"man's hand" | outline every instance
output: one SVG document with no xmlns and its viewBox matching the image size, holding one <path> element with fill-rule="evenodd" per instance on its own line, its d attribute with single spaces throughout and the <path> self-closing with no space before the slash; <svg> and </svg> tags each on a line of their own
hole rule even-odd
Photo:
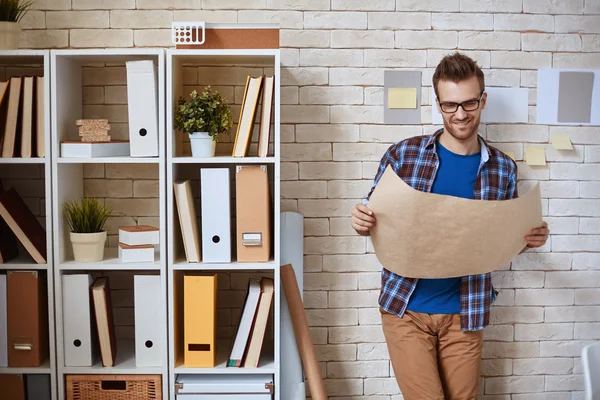
<svg viewBox="0 0 600 400">
<path fill-rule="evenodd" d="M 537 248 L 543 246 L 547 242 L 548 236 L 550 232 L 548 228 L 547 229 L 548 224 L 544 221 L 541 227 L 536 228 L 532 229 L 531 233 L 525 237 L 527 244 L 528 248 Z"/>
<path fill-rule="evenodd" d="M 370 235 L 369 229 L 375 224 L 375 217 L 373 211 L 369 209 L 369 208 L 362 204 L 357 204 L 352 212 L 352 226 L 359 235 L 366 236 Z"/>
</svg>

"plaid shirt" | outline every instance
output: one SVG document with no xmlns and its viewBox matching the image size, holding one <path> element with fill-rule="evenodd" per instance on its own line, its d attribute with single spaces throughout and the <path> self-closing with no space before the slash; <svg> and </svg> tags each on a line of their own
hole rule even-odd
<svg viewBox="0 0 600 400">
<path fill-rule="evenodd" d="M 397 175 L 413 188 L 425 192 L 430 192 L 439 166 L 439 161 L 436 150 L 436 141 L 444 129 L 440 129 L 432 135 L 413 137 L 390 146 L 382 158 L 374 183 L 364 201 L 365 205 L 388 164 L 392 166 Z M 481 150 L 481 157 L 478 174 L 474 189 L 474 199 L 483 200 L 502 200 L 516 198 L 518 194 L 517 187 L 517 165 L 512 159 L 497 149 L 489 145 L 480 136 Z M 497 295 L 497 291 L 493 288 L 490 273 L 479 275 L 465 276 L 461 278 L 460 306 L 461 330 L 480 330 L 489 324 L 491 306 Z M 386 311 L 401 317 L 405 312 L 410 298 L 419 279 L 403 277 L 383 268 L 382 273 L 382 286 L 379 298 L 379 305 Z"/>
</svg>

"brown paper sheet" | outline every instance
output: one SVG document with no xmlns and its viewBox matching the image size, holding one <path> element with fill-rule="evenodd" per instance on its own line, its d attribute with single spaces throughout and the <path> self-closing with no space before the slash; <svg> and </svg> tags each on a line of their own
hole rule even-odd
<svg viewBox="0 0 600 400">
<path fill-rule="evenodd" d="M 538 182 L 529 192 L 515 199 L 501 201 L 467 199 L 418 191 L 408 185 L 388 166 L 370 197 L 368 206 L 374 213 L 376 221 L 370 232 L 377 258 L 385 268 L 404 277 L 421 278 L 445 278 L 481 274 L 498 269 L 508 264 L 526 245 L 525 236 L 534 228 L 541 226 L 542 220 L 540 191 Z"/>
<path fill-rule="evenodd" d="M 310 390 L 311 398 L 315 400 L 327 400 L 328 397 L 325 390 L 324 385 L 314 347 L 311 337 L 305 311 L 296 277 L 291 263 L 281 266 L 280 275 L 293 324 L 295 336 Z"/>
</svg>

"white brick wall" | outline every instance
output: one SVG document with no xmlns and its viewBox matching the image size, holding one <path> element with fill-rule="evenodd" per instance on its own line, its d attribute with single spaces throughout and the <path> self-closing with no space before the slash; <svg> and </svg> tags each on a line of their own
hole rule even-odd
<svg viewBox="0 0 600 400">
<path fill-rule="evenodd" d="M 170 46 L 169 28 L 171 21 L 202 20 L 213 22 L 273 22 L 281 24 L 282 67 L 282 209 L 298 210 L 305 215 L 305 305 L 329 397 L 338 400 L 401 400 L 381 330 L 377 303 L 380 266 L 367 239 L 354 235 L 348 219 L 353 206 L 369 189 L 381 155 L 390 144 L 408 137 L 432 133 L 432 126 L 383 126 L 383 74 L 386 69 L 404 68 L 423 71 L 423 85 L 430 88 L 433 71 L 442 56 L 458 49 L 476 59 L 484 70 L 488 86 L 530 87 L 530 114 L 535 115 L 537 67 L 600 68 L 600 2 L 593 0 L 184 0 L 38 0 L 23 21 L 22 48 Z M 516 152 L 520 180 L 540 180 L 544 212 L 553 234 L 545 247 L 516 257 L 509 269 L 495 273 L 493 281 L 500 293 L 493 311 L 492 324 L 485 332 L 480 399 L 493 400 L 579 399 L 583 389 L 579 359 L 582 346 L 600 339 L 600 130 L 596 127 L 549 127 L 532 124 L 489 124 L 480 133 L 503 150 Z M 154 223 L 158 214 L 157 171 L 116 165 L 85 165 L 85 188 L 118 210 L 109 221 L 109 245 L 114 245 L 117 226 L 124 223 Z M 108 116 L 116 138 L 127 136 L 126 79 L 122 65 L 84 70 L 84 112 L 87 117 Z M 186 72 L 186 90 L 212 83 L 233 100 L 233 111 L 238 113 L 245 75 L 263 73 L 262 69 L 230 68 L 219 71 L 189 68 Z M 232 336 L 247 276 L 224 278 L 221 289 L 232 291 L 233 296 L 223 296 L 218 332 L 225 337 Z M 40 169 L 19 169 L 19 179 L 6 179 L 7 172 L 0 169 L 5 186 L 19 185 L 30 208 L 40 217 L 43 212 Z M 132 324 L 130 275 L 112 274 L 117 283 L 115 294 L 120 337 L 130 337 Z M 544 145 L 549 163 L 548 167 L 528 167 L 522 158 L 525 145 Z M 569 135 L 576 149 L 572 152 L 556 152 L 549 144 L 549 135 Z M 430 119 L 429 90 L 423 89 L 423 120 Z M 230 150 L 230 138 L 219 145 L 218 151 Z M 0 79 L 16 72 L 0 69 Z"/>
</svg>

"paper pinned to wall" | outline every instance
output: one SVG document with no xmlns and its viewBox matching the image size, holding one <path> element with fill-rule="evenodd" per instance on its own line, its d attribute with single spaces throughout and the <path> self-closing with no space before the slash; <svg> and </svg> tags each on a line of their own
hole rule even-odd
<svg viewBox="0 0 600 400">
<path fill-rule="evenodd" d="M 415 109 L 417 106 L 417 88 L 388 88 L 388 107 L 395 109 Z"/>
<path fill-rule="evenodd" d="M 558 135 L 554 136 L 551 136 L 550 139 L 552 145 L 555 149 L 560 150 L 572 150 L 573 148 L 572 144 L 568 135 Z"/>
<path fill-rule="evenodd" d="M 385 124 L 405 124 L 416 125 L 421 124 L 421 99 L 422 95 L 421 86 L 421 71 L 386 70 L 384 73 L 384 108 L 383 112 Z M 407 98 L 411 100 L 410 103 L 411 107 L 406 107 L 407 103 Z M 414 93 L 414 104 L 411 97 L 405 96 Z M 395 97 L 399 94 L 399 98 Z"/>
<path fill-rule="evenodd" d="M 578 125 L 595 126 L 600 125 L 600 69 L 574 69 L 544 68 L 538 70 L 536 118 L 537 124 L 558 125 Z"/>
<path fill-rule="evenodd" d="M 531 191 L 521 190 L 522 194 L 519 198 L 508 200 L 473 200 L 418 191 L 409 186 L 388 166 L 371 196 L 368 205 L 376 217 L 376 223 L 370 232 L 377 258 L 386 269 L 405 277 L 422 278 L 445 278 L 487 273 L 507 265 L 526 245 L 525 236 L 534 228 L 541 226 L 542 216 L 539 183 L 535 183 Z"/>
<path fill-rule="evenodd" d="M 525 148 L 525 159 L 527 164 L 531 166 L 546 166 L 545 149 L 542 147 L 537 147 L 531 146 Z"/>
<path fill-rule="evenodd" d="M 481 113 L 481 123 L 527 123 L 529 118 L 528 109 L 528 88 L 505 88 L 489 87 L 485 89 L 488 94 L 485 108 Z M 432 124 L 443 124 L 442 116 L 437 109 L 435 92 L 432 87 L 431 91 L 432 105 Z"/>
</svg>

